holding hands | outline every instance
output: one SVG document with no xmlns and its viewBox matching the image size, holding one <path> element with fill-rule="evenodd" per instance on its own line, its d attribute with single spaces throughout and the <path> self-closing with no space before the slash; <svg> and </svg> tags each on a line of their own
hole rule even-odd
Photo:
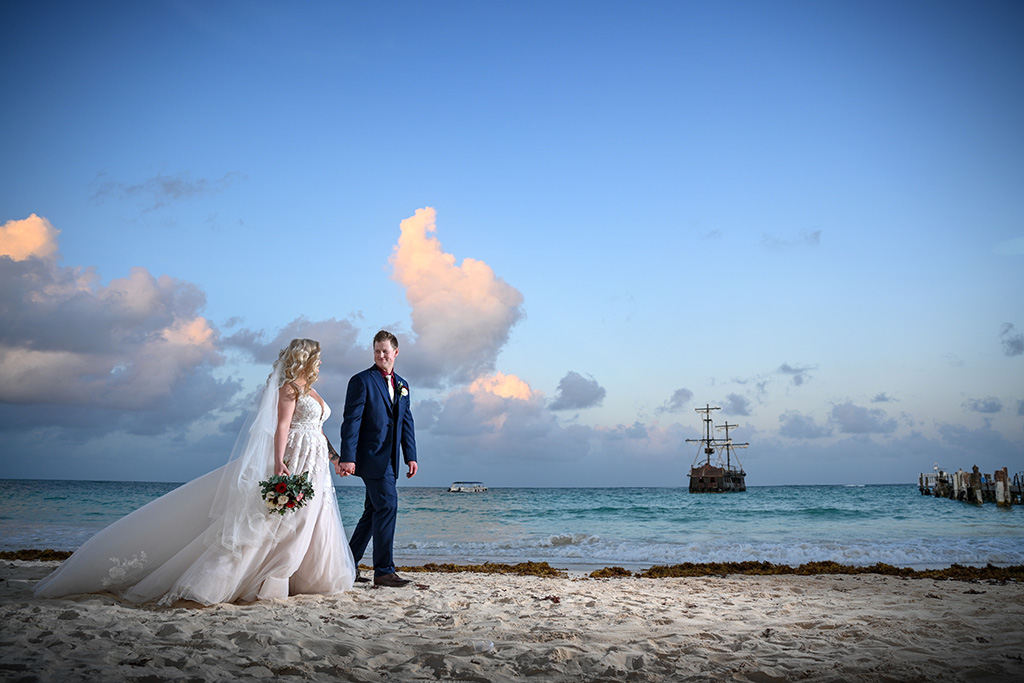
<svg viewBox="0 0 1024 683">
<path fill-rule="evenodd" d="M 355 474 L 355 462 L 342 462 L 338 459 L 332 457 L 336 474 L 343 477 Z M 418 466 L 416 461 L 412 461 L 408 463 L 409 470 L 405 477 L 409 478 L 414 477 L 418 470 Z"/>
<path fill-rule="evenodd" d="M 355 469 L 355 462 L 341 462 L 340 456 L 334 448 L 329 439 L 327 439 L 327 443 L 329 460 L 334 464 L 335 473 L 342 477 L 352 475 L 354 475 Z"/>
</svg>

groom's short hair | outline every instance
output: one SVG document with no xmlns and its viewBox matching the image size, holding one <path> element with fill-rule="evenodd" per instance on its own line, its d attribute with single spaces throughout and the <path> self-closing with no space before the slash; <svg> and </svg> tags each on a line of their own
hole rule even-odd
<svg viewBox="0 0 1024 683">
<path fill-rule="evenodd" d="M 392 333 L 386 330 L 380 330 L 375 336 L 372 343 L 375 345 L 380 342 L 385 341 L 389 342 L 395 350 L 400 346 L 397 337 Z"/>
</svg>

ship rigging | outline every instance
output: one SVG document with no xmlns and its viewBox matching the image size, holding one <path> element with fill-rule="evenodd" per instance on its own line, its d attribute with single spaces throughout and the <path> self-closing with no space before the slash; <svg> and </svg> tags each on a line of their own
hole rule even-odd
<svg viewBox="0 0 1024 683">
<path fill-rule="evenodd" d="M 696 408 L 696 412 L 704 414 L 702 438 L 697 440 L 687 439 L 687 443 L 698 443 L 697 455 L 691 467 L 689 487 L 689 493 L 717 493 L 746 492 L 745 473 L 734 449 L 749 447 L 749 443 L 733 443 L 729 430 L 738 426 L 727 422 L 718 426 L 713 425 L 712 411 L 721 409 L 707 404 L 705 408 Z M 716 437 L 713 430 L 724 430 L 724 438 Z"/>
</svg>

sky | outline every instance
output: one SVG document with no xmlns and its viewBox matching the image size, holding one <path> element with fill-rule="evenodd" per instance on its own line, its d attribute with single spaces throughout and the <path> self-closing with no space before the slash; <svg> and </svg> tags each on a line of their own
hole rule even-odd
<svg viewBox="0 0 1024 683">
<path fill-rule="evenodd" d="M 336 445 L 348 377 L 372 364 L 372 335 L 386 327 L 401 340 L 396 369 L 410 384 L 421 471 L 409 484 L 444 486 L 455 480 L 481 480 L 491 486 L 686 486 L 702 424 L 697 408 L 713 406 L 716 425 L 728 421 L 749 485 L 913 483 L 932 468 L 1024 471 L 1024 46 L 1024 6 L 1016 2 L 829 1 L 517 2 L 39 2 L 0 5 L 0 478 L 185 481 L 222 465 L 281 348 L 294 337 L 313 337 L 324 345 L 319 391 L 334 410 L 324 429 Z"/>
</svg>

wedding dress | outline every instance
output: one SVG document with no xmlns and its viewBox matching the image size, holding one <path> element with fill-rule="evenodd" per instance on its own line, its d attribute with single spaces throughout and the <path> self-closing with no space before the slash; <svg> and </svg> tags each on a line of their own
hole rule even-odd
<svg viewBox="0 0 1024 683">
<path fill-rule="evenodd" d="M 240 436 L 232 459 L 224 466 L 179 487 L 122 518 L 88 540 L 52 574 L 36 584 L 36 597 L 56 597 L 82 593 L 111 592 L 133 602 L 170 604 L 181 599 L 207 604 L 280 598 L 299 593 L 336 594 L 352 587 L 356 572 L 339 513 L 322 426 L 331 414 L 329 406 L 310 395 L 299 395 L 288 434 L 285 462 L 291 474 L 309 473 L 315 496 L 303 507 L 283 515 L 267 512 L 258 483 L 274 474 L 273 445 L 281 371 L 277 362 L 257 409 Z"/>
</svg>

